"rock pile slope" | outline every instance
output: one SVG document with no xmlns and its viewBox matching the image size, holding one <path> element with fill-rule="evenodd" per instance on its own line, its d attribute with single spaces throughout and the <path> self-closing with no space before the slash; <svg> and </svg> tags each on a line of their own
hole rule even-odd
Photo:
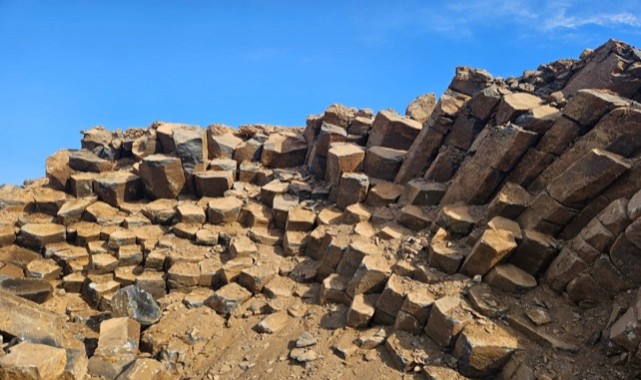
<svg viewBox="0 0 641 380">
<path fill-rule="evenodd" d="M 157 122 L 148 127 L 114 132 L 98 127 L 83 132 L 81 150 L 61 150 L 46 160 L 46 178 L 0 189 L 0 337 L 0 379 L 114 379 L 339 378 L 534 379 L 627 379 L 639 375 L 641 323 L 641 103 L 641 51 L 618 41 L 610 41 L 575 60 L 559 60 L 510 79 L 495 78 L 484 70 L 460 67 L 438 102 L 432 94 L 417 97 L 403 114 L 335 105 L 307 119 L 304 129 L 254 125 L 236 128 Z"/>
</svg>

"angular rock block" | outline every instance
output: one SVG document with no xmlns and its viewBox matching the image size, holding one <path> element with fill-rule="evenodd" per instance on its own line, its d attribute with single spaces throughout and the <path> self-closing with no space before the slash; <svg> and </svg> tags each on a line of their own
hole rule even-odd
<svg viewBox="0 0 641 380">
<path fill-rule="evenodd" d="M 200 197 L 223 197 L 225 192 L 231 189 L 234 181 L 234 175 L 232 171 L 222 170 L 209 170 L 195 174 L 195 179 L 196 189 Z"/>
<path fill-rule="evenodd" d="M 141 163 L 139 171 L 145 187 L 145 191 L 149 197 L 153 199 L 162 198 L 176 198 L 182 191 L 185 186 L 186 182 L 185 176 L 180 158 L 158 154 L 144 157 Z"/>
<path fill-rule="evenodd" d="M 100 173 L 112 170 L 114 163 L 99 157 L 91 151 L 85 150 L 81 150 L 79 151 L 72 151 L 69 156 L 69 167 L 74 170 L 82 172 L 87 172 Z"/>
<path fill-rule="evenodd" d="M 466 325 L 457 340 L 454 350 L 454 355 L 459 361 L 459 370 L 464 376 L 479 377 L 491 376 L 499 372 L 507 362 L 513 352 L 519 349 L 518 339 L 501 327 L 492 322 L 483 320 Z"/>
<path fill-rule="evenodd" d="M 492 217 L 499 216 L 514 220 L 531 204 L 531 195 L 522 187 L 516 184 L 507 181 L 490 203 L 488 207 L 488 217 Z"/>
<path fill-rule="evenodd" d="M 575 206 L 580 206 L 587 202 L 596 196 L 622 174 L 630 168 L 630 164 L 625 161 L 621 156 L 599 149 L 593 149 L 565 170 L 566 171 L 548 185 L 547 189 L 550 196 L 559 202 L 570 207 Z"/>
<path fill-rule="evenodd" d="M 406 184 L 399 200 L 399 203 L 406 205 L 428 206 L 437 205 L 440 201 L 447 188 L 445 184 L 416 179 L 410 181 Z"/>
<path fill-rule="evenodd" d="M 530 274 L 515 266 L 510 264 L 501 264 L 494 267 L 485 277 L 485 281 L 491 286 L 506 292 L 519 294 L 520 293 L 524 293 L 536 287 L 537 283 L 536 279 Z"/>
<path fill-rule="evenodd" d="M 301 134 L 291 133 L 275 133 L 270 135 L 264 144 L 261 159 L 262 164 L 268 167 L 277 168 L 283 168 L 299 166 L 304 164 L 305 158 L 307 151 L 307 145 L 304 138 Z"/>
<path fill-rule="evenodd" d="M 396 184 L 388 182 L 382 182 L 373 186 L 369 192 L 366 199 L 366 204 L 373 207 L 379 207 L 386 206 L 397 201 L 401 195 L 403 191 L 403 186 Z"/>
<path fill-rule="evenodd" d="M 547 268 L 558 252 L 558 245 L 554 238 L 548 235 L 533 230 L 525 229 L 523 232 L 523 238 L 518 247 L 512 254 L 509 259 L 510 263 L 522 269 L 533 276 L 537 276 L 543 273 Z"/>
<path fill-rule="evenodd" d="M 396 176 L 403 161 L 406 151 L 402 150 L 379 146 L 373 146 L 367 149 L 363 166 L 363 170 L 370 178 L 376 178 L 388 181 L 393 181 Z"/>
<path fill-rule="evenodd" d="M 367 175 L 360 173 L 344 173 L 341 177 L 338 192 L 336 203 L 340 209 L 344 209 L 351 205 L 365 201 L 368 191 L 370 183 Z"/>
<path fill-rule="evenodd" d="M 332 143 L 328 151 L 327 158 L 327 165 L 325 173 L 325 180 L 334 186 L 339 184 L 342 174 L 349 172 L 356 172 L 361 169 L 365 157 L 365 153 L 364 149 L 354 144 L 346 143 Z"/>
<path fill-rule="evenodd" d="M 484 275 L 488 272 L 498 263 L 510 254 L 517 246 L 517 245 L 511 232 L 501 230 L 499 231 L 487 229 L 474 246 L 471 253 L 465 260 L 461 268 L 461 273 L 471 276 L 479 274 Z"/>
<path fill-rule="evenodd" d="M 375 305 L 379 295 L 377 294 L 359 294 L 354 297 L 347 315 L 347 325 L 354 328 L 362 328 L 367 327 L 375 312 Z"/>
<path fill-rule="evenodd" d="M 542 105 L 542 100 L 536 96 L 525 93 L 512 93 L 504 96 L 499 104 L 496 115 L 496 120 L 497 124 L 503 124 L 516 119 L 520 115 L 527 111 Z"/>
<path fill-rule="evenodd" d="M 473 321 L 473 315 L 462 307 L 462 301 L 459 297 L 449 296 L 438 299 L 433 303 L 427 324 L 425 328 L 426 335 L 442 348 L 448 348 L 453 346 L 459 334 L 467 324 Z"/>
<path fill-rule="evenodd" d="M 208 222 L 212 224 L 222 224 L 236 222 L 238 218 L 243 205 L 243 201 L 235 197 L 226 197 L 222 198 L 216 198 L 208 202 L 207 217 Z"/>
<path fill-rule="evenodd" d="M 368 148 L 376 146 L 382 146 L 395 149 L 405 150 L 409 149 L 413 142 L 415 140 L 422 128 L 422 124 L 412 119 L 406 118 L 389 111 L 380 111 L 375 117 L 367 144 Z"/>
<path fill-rule="evenodd" d="M 227 133 L 219 131 L 214 127 L 210 127 L 207 131 L 208 159 L 223 158 L 232 158 L 237 147 L 242 144 L 243 140 L 231 133 Z"/>
<path fill-rule="evenodd" d="M 41 344 L 35 344 L 27 342 L 23 342 L 11 348 L 10 354 L 0 357 L 0 378 L 4 379 L 47 380 L 53 380 L 63 378 L 67 361 L 67 352 L 63 349 Z"/>
</svg>

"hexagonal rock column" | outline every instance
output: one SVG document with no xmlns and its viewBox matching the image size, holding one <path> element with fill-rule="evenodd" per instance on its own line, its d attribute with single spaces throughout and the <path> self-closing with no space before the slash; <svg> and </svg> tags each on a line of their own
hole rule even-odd
<svg viewBox="0 0 641 380">
<path fill-rule="evenodd" d="M 367 175 L 362 173 L 345 173 L 341 176 L 336 203 L 340 209 L 344 209 L 351 205 L 364 201 L 366 198 L 369 186 L 369 179 Z"/>
<path fill-rule="evenodd" d="M 464 327 L 456 342 L 453 355 L 459 359 L 459 370 L 464 376 L 479 377 L 483 377 L 495 374 L 500 371 L 511 355 L 519 346 L 517 338 L 509 333 L 501 327 L 490 321 L 482 320 L 469 324 Z"/>
<path fill-rule="evenodd" d="M 369 177 L 382 179 L 388 181 L 393 181 L 402 163 L 407 151 L 379 146 L 373 146 L 367 150 L 363 166 L 363 170 Z"/>
<path fill-rule="evenodd" d="M 261 162 L 266 166 L 276 168 L 282 168 L 299 166 L 304 164 L 307 151 L 307 144 L 304 138 L 301 134 L 293 133 L 275 133 L 271 134 L 263 146 L 263 150 L 261 158 Z"/>
<path fill-rule="evenodd" d="M 382 146 L 396 149 L 405 150 L 409 149 L 415 139 L 418 135 L 422 128 L 421 123 L 394 113 L 389 111 L 380 111 L 375 117 L 367 144 L 368 147 L 378 146 Z"/>
<path fill-rule="evenodd" d="M 141 177 L 145 186 L 145 191 L 152 199 L 163 198 L 176 198 L 184 188 L 186 181 L 180 158 L 159 154 L 154 154 L 143 159 L 139 169 Z"/>
<path fill-rule="evenodd" d="M 226 191 L 230 190 L 234 181 L 233 171 L 215 170 L 207 170 L 209 171 L 197 173 L 195 176 L 196 189 L 200 197 L 222 197 Z"/>
<path fill-rule="evenodd" d="M 325 180 L 334 186 L 339 184 L 342 174 L 348 172 L 356 172 L 360 170 L 365 157 L 365 153 L 364 149 L 354 144 L 348 143 L 332 143 L 328 151 L 327 158 L 327 167 L 325 173 Z"/>
<path fill-rule="evenodd" d="M 18 236 L 17 241 L 20 245 L 40 251 L 48 244 L 64 242 L 66 238 L 66 231 L 65 227 L 57 224 L 49 223 L 38 224 L 34 223 L 23 225 Z"/>
<path fill-rule="evenodd" d="M 125 202 L 129 202 L 137 200 L 141 198 L 143 194 L 143 184 L 139 176 L 127 171 L 111 172 L 101 175 L 94 179 L 93 186 L 95 192 L 102 201 L 116 207 Z"/>
<path fill-rule="evenodd" d="M 479 274 L 483 276 L 505 257 L 514 250 L 517 246 L 512 233 L 503 230 L 495 231 L 488 228 L 474 246 L 471 252 L 464 262 L 461 268 L 461 273 L 471 276 Z"/>
<path fill-rule="evenodd" d="M 570 207 L 580 207 L 596 196 L 617 178 L 631 167 L 622 156 L 599 149 L 593 149 L 565 170 L 565 172 L 548 185 L 547 189 L 550 196 L 560 203 Z"/>
<path fill-rule="evenodd" d="M 243 205 L 243 201 L 235 197 L 226 197 L 222 198 L 215 198 L 208 203 L 207 218 L 209 223 L 214 224 L 222 224 L 236 222 L 237 220 Z"/>
</svg>

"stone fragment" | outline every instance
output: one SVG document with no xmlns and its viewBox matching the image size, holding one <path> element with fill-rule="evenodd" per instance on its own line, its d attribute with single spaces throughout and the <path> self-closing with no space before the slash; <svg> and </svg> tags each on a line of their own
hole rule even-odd
<svg viewBox="0 0 641 380">
<path fill-rule="evenodd" d="M 213 296 L 206 301 L 206 305 L 213 309 L 218 313 L 224 316 L 228 316 L 231 312 L 241 304 L 250 298 L 252 294 L 247 289 L 236 283 L 229 283 L 215 292 Z"/>
<path fill-rule="evenodd" d="M 479 274 L 484 275 L 498 263 L 513 251 L 517 246 L 512 233 L 505 231 L 498 231 L 487 229 L 474 246 L 471 253 L 465 260 L 461 268 L 461 273 L 472 276 Z"/>
<path fill-rule="evenodd" d="M 263 145 L 267 138 L 267 136 L 263 135 L 255 135 L 254 137 L 241 143 L 237 145 L 233 153 L 232 158 L 239 164 L 246 161 L 255 162 L 259 162 L 261 157 Z"/>
<path fill-rule="evenodd" d="M 526 151 L 536 142 L 538 135 L 534 132 L 528 131 L 516 126 L 508 125 L 489 129 L 486 135 L 472 159 L 479 165 L 486 165 L 496 170 L 503 172 L 508 172 L 512 170 Z"/>
<path fill-rule="evenodd" d="M 243 201 L 235 197 L 225 197 L 223 198 L 216 198 L 209 201 L 207 212 L 207 219 L 210 224 L 222 224 L 236 222 L 238 218 L 243 205 Z"/>
<path fill-rule="evenodd" d="M 550 128 L 542 137 L 536 147 L 539 151 L 550 154 L 557 155 L 562 155 L 571 143 L 585 132 L 584 128 L 576 122 L 566 117 L 562 116 L 555 121 Z"/>
<path fill-rule="evenodd" d="M 35 208 L 37 212 L 53 216 L 55 216 L 61 207 L 66 201 L 66 195 L 64 192 L 47 188 L 39 188 L 34 191 L 33 195 L 33 199 L 35 203 Z"/>
<path fill-rule="evenodd" d="M 363 170 L 369 177 L 381 179 L 387 181 L 394 181 L 395 178 L 400 168 L 407 151 L 379 146 L 372 146 L 367 149 L 363 166 Z"/>
<path fill-rule="evenodd" d="M 344 173 L 341 177 L 338 192 L 336 203 L 340 209 L 344 209 L 353 204 L 363 202 L 366 198 L 370 184 L 368 176 L 361 173 Z"/>
<path fill-rule="evenodd" d="M 194 262 L 179 261 L 171 265 L 171 266 L 167 272 L 168 287 L 175 289 L 179 289 L 185 287 L 191 287 L 199 285 L 201 274 L 199 264 Z"/>
<path fill-rule="evenodd" d="M 146 157 L 141 161 L 139 172 L 144 184 L 146 194 L 152 199 L 163 198 L 176 198 L 182 192 L 186 182 L 185 176 L 180 158 L 159 154 L 155 154 Z"/>
<path fill-rule="evenodd" d="M 178 217 L 181 222 L 187 223 L 204 224 L 206 221 L 206 214 L 203 208 L 196 204 L 190 203 L 186 203 L 178 206 L 177 209 Z"/>
<path fill-rule="evenodd" d="M 526 130 L 542 134 L 549 130 L 554 122 L 561 116 L 561 112 L 555 107 L 548 105 L 542 105 L 531 109 L 520 115 L 515 119 L 514 124 L 515 124 Z"/>
<path fill-rule="evenodd" d="M 115 293 L 111 301 L 112 313 L 114 317 L 128 317 L 144 326 L 149 326 L 159 321 L 162 315 L 161 310 L 151 294 L 136 286 L 131 285 L 120 289 Z"/>
<path fill-rule="evenodd" d="M 367 144 L 368 148 L 375 146 L 382 146 L 395 149 L 405 150 L 409 149 L 412 143 L 419 133 L 422 128 L 421 124 L 414 120 L 406 118 L 389 111 L 380 111 L 375 117 Z"/>
<path fill-rule="evenodd" d="M 496 85 L 492 85 L 475 94 L 468 102 L 468 107 L 472 116 L 484 121 L 489 118 L 501 99 L 502 95 L 499 89 Z"/>
<path fill-rule="evenodd" d="M 255 330 L 259 333 L 270 334 L 274 334 L 278 332 L 287 326 L 290 322 L 290 318 L 287 311 L 279 311 L 269 315 L 262 320 L 255 326 Z"/>
<path fill-rule="evenodd" d="M 485 70 L 472 68 L 463 66 L 456 67 L 456 73 L 450 84 L 451 89 L 469 96 L 473 96 L 491 85 L 493 81 L 492 75 Z"/>
<path fill-rule="evenodd" d="M 148 358 L 139 358 L 118 376 L 116 380 L 138 380 L 155 379 L 159 380 L 164 379 L 169 379 L 170 375 L 163 368 L 163 364 L 156 360 Z"/>
<path fill-rule="evenodd" d="M 509 359 L 512 353 L 520 347 L 517 338 L 498 325 L 489 321 L 482 320 L 469 324 L 464 327 L 457 340 L 454 350 L 454 355 L 459 361 L 459 370 L 464 376 L 479 377 L 489 376 L 498 373 Z"/>
<path fill-rule="evenodd" d="M 23 342 L 11 348 L 10 353 L 0 357 L 0 378 L 4 379 L 35 380 L 54 380 L 63 378 L 67 361 L 67 353 L 64 349 L 42 344 L 36 344 L 28 342 Z"/>
<path fill-rule="evenodd" d="M 382 255 L 380 248 L 371 243 L 360 241 L 355 241 L 350 243 L 344 254 L 342 256 L 337 268 L 337 273 L 347 277 L 352 277 L 366 256 L 373 255 Z"/>
</svg>

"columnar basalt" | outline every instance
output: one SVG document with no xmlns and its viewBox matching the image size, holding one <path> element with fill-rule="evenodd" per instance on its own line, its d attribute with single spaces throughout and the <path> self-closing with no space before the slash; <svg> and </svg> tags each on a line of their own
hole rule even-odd
<svg viewBox="0 0 641 380">
<path fill-rule="evenodd" d="M 46 160 L 46 178 L 0 189 L 0 334 L 9 339 L 0 358 L 0 377 L 143 379 L 183 378 L 296 377 L 355 377 L 354 372 L 395 379 L 402 372 L 421 372 L 429 379 L 497 378 L 502 379 L 559 378 L 632 378 L 638 373 L 641 333 L 641 227 L 641 52 L 622 42 L 611 41 L 575 60 L 559 60 L 510 79 L 495 78 L 484 70 L 460 67 L 438 102 L 431 93 L 412 100 L 404 115 L 388 110 L 375 111 L 334 104 L 321 114 L 308 116 L 304 128 L 250 125 L 233 128 L 217 124 L 205 127 L 157 121 L 148 127 L 111 132 L 99 126 L 83 132 L 81 150 L 62 150 Z"/>
</svg>

